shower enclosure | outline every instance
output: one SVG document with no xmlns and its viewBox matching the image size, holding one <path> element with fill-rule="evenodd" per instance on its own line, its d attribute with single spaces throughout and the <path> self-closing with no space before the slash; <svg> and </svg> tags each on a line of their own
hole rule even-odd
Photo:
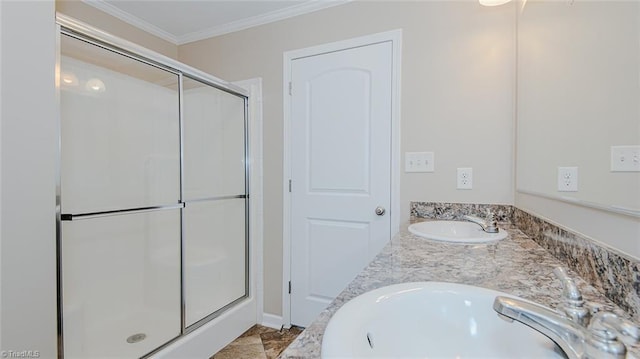
<svg viewBox="0 0 640 359">
<path fill-rule="evenodd" d="M 248 224 L 247 96 L 244 91 L 194 70 L 132 52 L 83 33 L 81 27 L 66 26 L 62 20 L 59 38 L 58 82 L 60 107 L 60 130 L 58 222 L 59 358 L 134 358 L 145 357 L 211 320 L 249 296 Z"/>
</svg>

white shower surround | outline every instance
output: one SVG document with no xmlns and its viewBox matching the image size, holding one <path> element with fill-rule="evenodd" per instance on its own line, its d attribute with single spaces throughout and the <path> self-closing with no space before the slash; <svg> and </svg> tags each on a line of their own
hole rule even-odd
<svg viewBox="0 0 640 359">
<path fill-rule="evenodd" d="M 257 303 L 257 293 L 256 278 L 251 274 L 248 297 L 233 308 L 225 311 L 222 315 L 174 342 L 154 356 L 158 357 L 167 356 L 172 357 L 177 355 L 182 356 L 197 356 L 210 355 L 225 345 L 239 333 L 257 322 L 256 306 L 261 304 Z M 261 187 L 258 183 L 261 177 L 261 169 L 251 182 L 251 189 L 255 191 L 255 199 L 252 199 L 250 208 L 251 218 L 249 225 L 258 238 L 261 234 L 261 224 L 257 224 L 261 207 Z M 261 161 L 261 146 L 251 146 L 251 169 L 259 168 Z M 158 250 L 155 254 L 150 255 L 143 266 L 148 265 L 155 257 L 157 263 L 167 263 L 167 251 Z M 260 135 L 261 126 L 256 126 L 260 119 L 256 116 L 252 116 L 250 126 L 252 130 L 252 144 L 256 142 Z M 249 267 L 253 274 L 261 268 L 257 265 L 259 261 L 252 243 L 251 250 L 249 256 L 250 263 Z M 112 297 L 106 287 L 102 289 L 103 296 L 96 294 L 101 291 L 94 287 L 97 291 L 94 297 L 109 302 Z M 260 80 L 244 82 L 252 92 L 259 94 Z M 83 312 L 72 306 L 69 319 L 73 322 L 74 316 L 82 318 L 82 314 L 73 314 Z M 131 323 L 138 321 L 142 317 L 134 315 L 126 315 Z M 255 110 L 260 107 L 259 101 L 254 100 L 248 105 Z M 159 293 L 147 292 L 144 296 L 150 298 L 157 297 Z M 102 333 L 113 332 L 108 325 L 104 325 Z M 158 327 L 158 323 L 151 321 L 150 327 Z M 163 316 L 156 313 L 151 315 L 157 319 Z M 141 95 L 139 93 L 124 95 L 133 97 Z M 255 243 L 255 248 L 261 248 L 261 243 Z M 187 326 L 197 320 L 193 319 L 187 322 Z M 91 258 L 87 257 L 83 259 L 91 262 Z M 151 328 L 147 334 L 153 333 L 153 328 Z M 211 264 L 216 261 L 209 261 L 205 264 Z M 82 340 L 83 344 L 91 341 Z M 120 268 L 124 272 L 128 271 L 124 268 Z M 211 337 L 217 338 L 212 342 Z M 221 221 L 228 223 L 228 219 Z M 74 263 L 81 267 L 81 263 Z M 124 335 L 120 331 L 117 335 Z M 114 317 L 113 323 L 117 322 Z M 222 237 L 227 237 L 223 233 Z M 172 93 L 167 89 L 166 92 Z M 237 199 L 243 202 L 245 200 Z M 134 271 L 136 269 L 128 268 Z M 169 213 L 174 211 L 166 211 Z M 244 284 L 242 289 L 244 292 Z"/>
</svg>

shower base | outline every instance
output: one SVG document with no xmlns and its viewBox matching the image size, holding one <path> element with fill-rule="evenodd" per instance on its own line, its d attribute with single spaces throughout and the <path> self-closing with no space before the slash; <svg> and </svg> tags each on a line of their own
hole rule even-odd
<svg viewBox="0 0 640 359">
<path fill-rule="evenodd" d="M 64 343 L 65 359 L 108 358 L 116 358 L 120 359 L 131 358 L 137 358 L 157 348 L 180 334 L 180 323 L 175 313 L 170 314 L 164 314 L 154 311 L 141 311 L 134 314 L 87 326 L 85 330 L 78 330 L 74 333 L 74 328 L 82 328 L 82 326 L 74 326 L 73 323 L 65 322 L 65 329 Z"/>
</svg>

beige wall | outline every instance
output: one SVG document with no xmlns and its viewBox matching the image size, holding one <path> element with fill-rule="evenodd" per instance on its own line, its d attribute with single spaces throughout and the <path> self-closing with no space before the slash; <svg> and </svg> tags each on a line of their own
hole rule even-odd
<svg viewBox="0 0 640 359">
<path fill-rule="evenodd" d="M 57 333 L 56 287 L 55 166 L 56 161 L 57 127 L 55 76 L 56 37 L 53 0 L 43 1 L 0 1 L 0 58 L 1 128 L 0 173 L 1 189 L 0 248 L 1 252 L 0 283 L 1 300 L 0 315 L 0 351 L 37 351 L 40 358 L 55 358 Z"/>
<path fill-rule="evenodd" d="M 432 201 L 513 203 L 513 163 L 514 25 L 515 9 L 513 5 L 490 8 L 481 6 L 475 1 L 424 2 L 356 2 L 237 32 L 180 46 L 178 60 L 230 81 L 263 77 L 264 129 L 264 169 L 265 241 L 264 245 L 265 297 L 265 312 L 282 315 L 282 281 L 283 135 L 282 83 L 283 52 L 398 28 L 403 29 L 401 151 L 435 151 L 436 172 L 427 174 L 401 174 L 401 220 L 408 220 L 409 201 Z M 474 189 L 469 191 L 455 190 L 456 167 L 474 167 Z"/>
<path fill-rule="evenodd" d="M 640 218 L 585 207 L 552 199 L 562 197 L 593 203 L 601 207 L 640 209 L 640 173 L 610 172 L 610 146 L 640 144 L 640 88 L 638 84 L 640 68 L 640 3 L 629 1 L 578 1 L 574 3 L 528 0 L 518 13 L 517 183 L 515 202 L 518 207 L 562 225 L 634 257 L 640 258 Z M 557 192 L 557 170 L 559 166 L 577 166 L 579 171 L 579 192 Z M 549 197 L 532 196 L 531 193 L 539 193 Z"/>
<path fill-rule="evenodd" d="M 169 57 L 177 59 L 177 45 L 153 35 L 147 32 L 118 19 L 79 0 L 57 0 L 55 3 L 57 12 L 74 18 L 111 34 L 145 47 Z"/>
<path fill-rule="evenodd" d="M 518 15 L 518 123 L 517 188 L 553 196 L 564 196 L 608 206 L 640 210 L 640 172 L 610 172 L 610 146 L 640 144 L 640 87 L 638 83 L 640 76 L 640 1 L 577 1 L 573 3 L 529 0 Z M 557 192 L 557 167 L 577 166 L 579 170 L 579 192 Z"/>
</svg>

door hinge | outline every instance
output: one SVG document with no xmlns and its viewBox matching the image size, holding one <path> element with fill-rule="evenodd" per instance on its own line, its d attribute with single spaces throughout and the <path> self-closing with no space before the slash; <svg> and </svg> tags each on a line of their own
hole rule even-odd
<svg viewBox="0 0 640 359">
<path fill-rule="evenodd" d="M 289 192 L 292 192 L 292 181 L 293 180 L 289 179 Z"/>
<path fill-rule="evenodd" d="M 288 85 L 289 94 L 291 97 L 292 93 L 292 82 L 289 82 Z"/>
<path fill-rule="evenodd" d="M 289 281 L 288 284 L 288 292 L 290 295 L 292 291 L 291 288 L 292 288 L 291 285 L 291 281 Z"/>
</svg>

